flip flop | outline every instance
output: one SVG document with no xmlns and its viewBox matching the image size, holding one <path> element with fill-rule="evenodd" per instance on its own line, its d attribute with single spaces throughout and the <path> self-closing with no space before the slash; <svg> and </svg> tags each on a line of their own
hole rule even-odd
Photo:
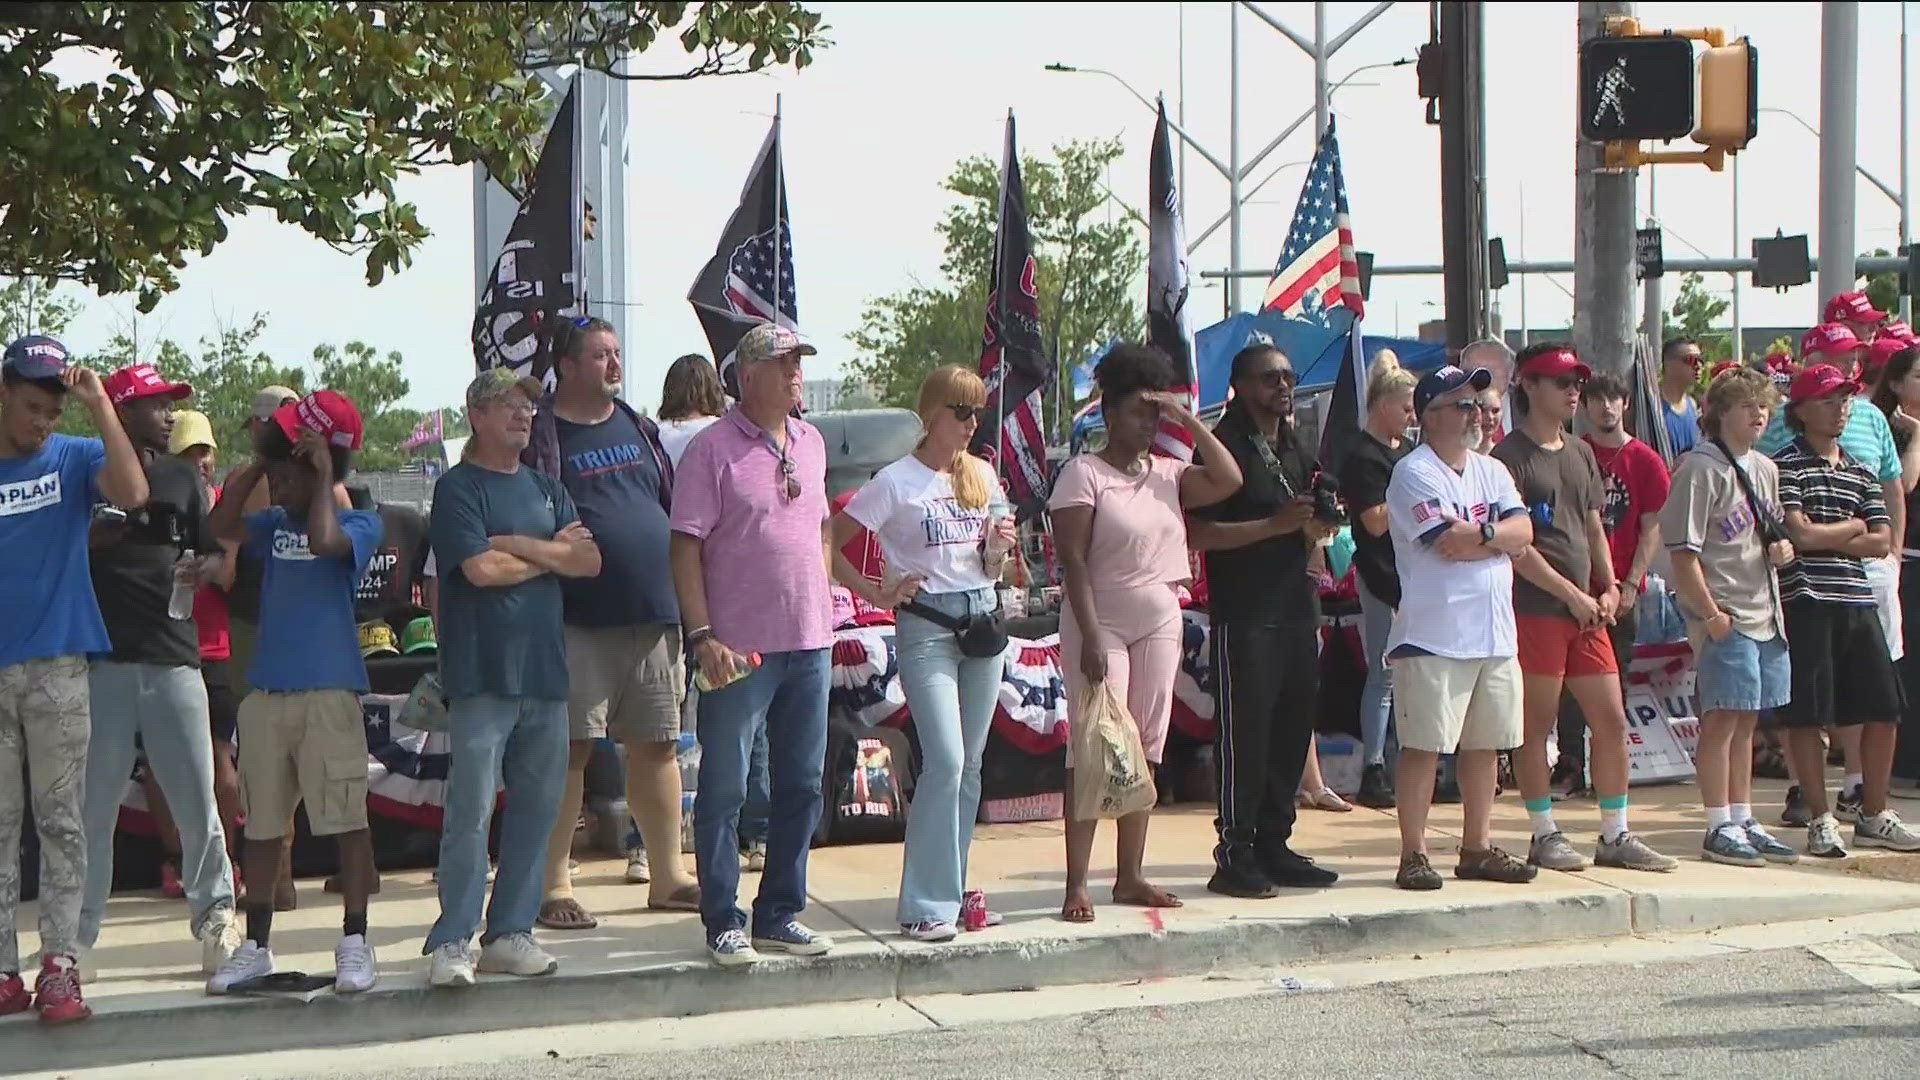
<svg viewBox="0 0 1920 1080">
<path fill-rule="evenodd" d="M 1177 895 L 1155 886 L 1149 886 L 1149 892 L 1143 895 L 1129 893 L 1123 894 L 1116 888 L 1113 894 L 1113 902 L 1118 905 L 1151 908 L 1177 908 L 1185 906 Z"/>
<path fill-rule="evenodd" d="M 1061 917 L 1063 921 L 1076 924 L 1089 924 L 1095 921 L 1095 914 L 1093 906 L 1090 901 L 1078 904 L 1070 902 L 1063 906 Z"/>
<path fill-rule="evenodd" d="M 663 899 L 657 900 L 650 898 L 647 905 L 649 910 L 699 913 L 702 892 L 697 884 L 689 884 L 681 887 Z"/>
<path fill-rule="evenodd" d="M 592 930 L 598 926 L 598 919 L 583 908 L 576 899 L 570 897 L 548 900 L 542 904 L 536 919 L 537 924 L 545 928 L 562 931 Z"/>
</svg>

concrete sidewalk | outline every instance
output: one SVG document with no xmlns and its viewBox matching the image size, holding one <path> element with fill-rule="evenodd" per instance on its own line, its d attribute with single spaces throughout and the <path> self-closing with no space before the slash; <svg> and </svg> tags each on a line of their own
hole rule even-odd
<svg viewBox="0 0 1920 1080">
<path fill-rule="evenodd" d="M 1303 813 L 1294 846 L 1344 875 L 1332 890 L 1288 892 L 1270 901 L 1237 900 L 1209 895 L 1212 808 L 1180 806 L 1157 814 L 1149 844 L 1149 873 L 1188 902 L 1177 910 L 1148 911 L 1109 904 L 1113 829 L 1103 824 L 1095 856 L 1096 923 L 1079 927 L 1061 922 L 1063 858 L 1060 823 L 982 826 L 973 847 L 972 875 L 1007 925 L 932 947 L 902 940 L 893 917 L 902 850 L 898 844 L 827 848 L 812 853 L 808 923 L 838 942 L 830 958 L 766 960 L 751 970 L 719 971 L 706 963 L 697 916 L 646 911 L 646 887 L 625 884 L 616 860 L 587 861 L 576 883 L 580 899 L 602 922 L 583 933 L 538 932 L 543 944 L 561 958 L 560 974 L 540 981 L 491 976 L 466 992 L 429 991 L 419 946 L 438 909 L 428 872 L 389 873 L 371 912 L 371 936 L 381 959 L 381 983 L 361 996 L 210 998 L 203 994 L 197 944 L 187 938 L 184 904 L 143 894 L 114 898 L 99 947 L 83 963 L 94 1021 L 50 1032 L 26 1016 L 0 1020 L 0 1073 L 124 1063 L 219 1053 L 408 1040 L 441 1035 L 816 1003 L 1162 978 L 1332 958 L 1364 959 L 1473 948 L 1692 930 L 1920 907 L 1920 857 L 1864 853 L 1848 860 L 1749 870 L 1698 861 L 1703 825 L 1691 784 L 1635 790 L 1632 825 L 1652 845 L 1684 861 L 1672 875 L 1605 870 L 1547 874 L 1523 887 L 1451 878 L 1459 808 L 1439 807 L 1429 846 L 1448 884 L 1438 893 L 1406 893 L 1392 886 L 1399 847 L 1391 812 Z M 312 880 L 301 884 L 301 908 L 276 916 L 273 942 L 280 969 L 331 973 L 339 904 Z M 1589 853 L 1599 815 L 1589 800 L 1559 806 L 1561 826 Z M 1525 851 L 1527 818 L 1510 795 L 1496 809 L 1496 843 Z M 1777 816 L 1784 785 L 1766 784 L 1755 794 L 1764 820 Z M 24 952 L 37 948 L 32 904 L 20 917 Z M 1783 839 L 1798 845 L 1803 831 L 1779 829 Z"/>
</svg>

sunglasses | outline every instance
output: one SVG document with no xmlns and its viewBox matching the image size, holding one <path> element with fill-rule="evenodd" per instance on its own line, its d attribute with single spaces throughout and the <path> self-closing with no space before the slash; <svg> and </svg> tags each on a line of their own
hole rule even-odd
<svg viewBox="0 0 1920 1080">
<path fill-rule="evenodd" d="M 958 422 L 965 423 L 984 415 L 984 407 L 968 404 L 950 404 L 946 405 Z"/>
<path fill-rule="evenodd" d="M 1576 376 L 1568 375 L 1550 377 L 1549 381 L 1557 388 L 1563 391 L 1584 387 L 1585 382 Z"/>
<path fill-rule="evenodd" d="M 1479 400 L 1471 398 L 1464 398 L 1440 407 L 1454 409 L 1461 413 L 1473 413 L 1482 411 L 1484 407 Z"/>
<path fill-rule="evenodd" d="M 1253 377 L 1264 387 L 1270 389 L 1277 388 L 1281 386 L 1295 386 L 1297 378 L 1296 373 L 1290 369 L 1271 369 L 1266 371 L 1258 373 Z"/>
<path fill-rule="evenodd" d="M 782 485 L 777 489 L 784 492 L 785 501 L 792 502 L 799 498 L 801 491 L 800 485 L 797 479 L 795 465 L 792 459 L 782 450 L 779 455 L 779 466 Z"/>
</svg>

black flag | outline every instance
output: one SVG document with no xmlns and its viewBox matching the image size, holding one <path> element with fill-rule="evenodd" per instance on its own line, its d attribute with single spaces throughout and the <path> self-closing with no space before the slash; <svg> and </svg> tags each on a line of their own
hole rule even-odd
<svg viewBox="0 0 1920 1080">
<path fill-rule="evenodd" d="M 784 184 L 780 123 L 777 116 L 755 161 L 738 207 L 727 223 L 715 252 L 695 281 L 688 295 L 710 344 L 718 368 L 729 393 L 738 396 L 733 370 L 734 351 L 742 335 L 757 324 L 771 323 L 797 331 L 797 303 L 791 235 Z"/>
<path fill-rule="evenodd" d="M 1023 517 L 1037 509 L 1048 492 L 1046 444 L 1040 421 L 1043 391 L 1051 381 L 1053 367 L 1042 344 L 1035 271 L 1012 112 L 1008 113 L 995 252 L 986 311 L 980 372 L 988 387 L 987 411 L 974 436 L 973 451 L 995 463 L 1011 499 Z"/>
<path fill-rule="evenodd" d="M 550 382 L 547 321 L 562 312 L 578 309 L 583 297 L 579 269 L 582 197 L 576 163 L 576 92 L 570 87 L 550 129 L 531 181 L 477 305 L 471 335 L 477 365 L 482 371 L 503 365 Z"/>
<path fill-rule="evenodd" d="M 1189 408 L 1198 409 L 1198 382 L 1194 361 L 1194 340 L 1187 304 L 1190 280 L 1169 122 L 1161 102 L 1150 155 L 1149 214 L 1150 235 L 1146 311 L 1149 343 L 1169 357 Z M 1183 425 L 1163 420 L 1154 443 L 1155 452 L 1188 460 L 1192 458 L 1192 436 Z"/>
</svg>

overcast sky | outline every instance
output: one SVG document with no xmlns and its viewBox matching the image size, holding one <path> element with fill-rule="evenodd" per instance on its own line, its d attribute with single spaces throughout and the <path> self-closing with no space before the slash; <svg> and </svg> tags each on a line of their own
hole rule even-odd
<svg viewBox="0 0 1920 1080">
<path fill-rule="evenodd" d="M 1153 115 L 1108 78 L 1044 71 L 1050 61 L 1109 69 L 1145 94 L 1180 102 L 1180 4 L 820 4 L 834 42 L 806 71 L 673 83 L 632 83 L 631 219 L 623 223 L 630 241 L 632 323 L 626 353 L 631 398 L 651 407 L 672 357 L 707 347 L 684 296 L 732 209 L 775 102 L 782 93 L 802 329 L 821 346 L 817 375 L 835 374 L 850 354 L 845 340 L 869 298 L 937 277 L 941 253 L 934 227 L 948 198 L 938 185 L 958 158 L 998 152 L 1006 109 L 1016 110 L 1023 146 L 1034 154 L 1061 140 L 1117 135 L 1129 150 L 1111 174 L 1113 191 L 1143 209 Z M 229 241 L 181 273 L 182 287 L 140 322 L 140 337 L 192 339 L 260 311 L 269 320 L 265 346 L 281 362 L 305 358 L 317 342 L 360 339 L 404 354 L 413 407 L 452 405 L 473 368 L 468 335 L 474 298 L 471 174 L 449 166 L 400 183 L 433 233 L 408 270 L 368 289 L 362 264 L 258 213 L 235 223 Z M 1514 260 L 1572 258 L 1576 29 L 1572 2 L 1487 5 L 1489 228 Z M 1362 73 L 1335 97 L 1356 239 L 1382 263 L 1440 262 L 1438 128 L 1426 126 L 1412 65 Z M 1640 4 L 1642 21 L 1657 26 L 1721 25 L 1751 36 L 1761 53 L 1761 102 L 1818 122 L 1819 4 Z M 1817 140 L 1787 117 L 1768 114 L 1742 162 L 1742 233 L 1806 232 L 1817 252 Z M 1248 158 L 1312 103 L 1312 62 L 1289 41 L 1243 9 L 1240 23 L 1242 152 Z M 1861 4 L 1860 164 L 1897 187 L 1898 4 Z M 1185 127 L 1222 161 L 1229 155 L 1228 4 L 1185 3 Z M 1657 195 L 1668 257 L 1734 254 L 1729 177 L 1697 166 L 1662 166 Z M 1428 34 L 1428 4 L 1399 2 L 1331 59 L 1330 77 L 1413 55 Z M 1284 239 L 1303 168 L 1286 168 L 1246 210 L 1244 264 L 1269 269 Z M 1405 332 L 1439 314 L 1439 278 L 1375 278 L 1367 323 L 1376 332 Z M 1571 275 L 1511 284 L 1498 298 L 1508 326 L 1562 327 L 1571 317 Z M 1226 209 L 1226 181 L 1196 154 L 1187 157 L 1187 229 L 1194 236 Z M 1745 290 L 1745 324 L 1805 324 L 1819 303 L 1811 285 L 1785 293 Z M 1894 248 L 1899 216 L 1893 202 L 1862 180 L 1857 187 L 1858 246 Z M 85 352 L 130 323 L 132 300 L 91 296 L 69 343 Z M 1217 282 L 1195 283 L 1196 326 L 1220 318 L 1225 295 Z M 1310 123 L 1273 153 L 1261 171 L 1311 157 Z M 1265 3 L 1265 10 L 1310 37 L 1311 3 Z M 1192 259 L 1195 272 L 1228 264 L 1224 227 Z M 1373 5 L 1328 3 L 1329 38 Z M 1243 300 L 1256 304 L 1262 283 L 1251 282 Z"/>
</svg>

